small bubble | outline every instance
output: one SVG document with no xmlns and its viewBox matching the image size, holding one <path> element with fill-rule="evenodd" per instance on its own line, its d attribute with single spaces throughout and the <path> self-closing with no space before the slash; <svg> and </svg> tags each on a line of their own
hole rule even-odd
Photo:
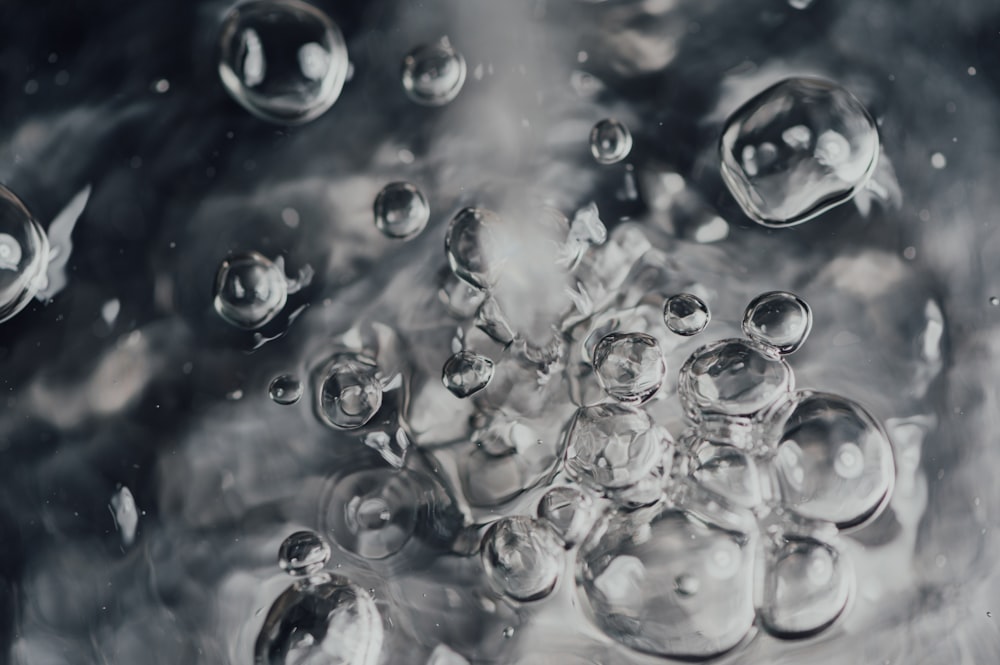
<svg viewBox="0 0 1000 665">
<path fill-rule="evenodd" d="M 502 636 L 506 639 L 513 637 L 515 630 L 513 627 L 509 626 L 504 628 L 502 632 Z"/>
<path fill-rule="evenodd" d="M 166 79 L 158 79 L 154 84 L 154 88 L 155 92 L 162 94 L 168 92 L 170 88 L 170 82 Z"/>
<path fill-rule="evenodd" d="M 908 260 L 914 260 L 917 255 L 917 251 L 915 247 L 911 246 L 907 246 L 903 251 L 903 257 Z"/>
<path fill-rule="evenodd" d="M 404 149 L 400 149 L 398 152 L 398 158 L 401 163 L 406 164 L 411 164 L 414 162 L 415 158 L 414 154 L 410 150 Z"/>
<path fill-rule="evenodd" d="M 336 429 L 357 429 L 371 420 L 382 406 L 383 390 L 377 376 L 377 365 L 373 359 L 365 355 L 353 353 L 338 353 L 329 362 L 322 373 L 317 394 L 317 412 L 324 423 Z"/>
<path fill-rule="evenodd" d="M 466 398 L 484 389 L 492 379 L 494 372 L 494 364 L 491 359 L 477 353 L 463 350 L 456 353 L 447 360 L 442 371 L 442 380 L 444 385 L 451 393 L 460 398 Z"/>
<path fill-rule="evenodd" d="M 284 208 L 281 212 L 281 218 L 284 224 L 291 228 L 297 228 L 301 222 L 300 216 L 297 210 L 289 207 L 290 208 Z"/>
<path fill-rule="evenodd" d="M 804 637 L 829 626 L 844 612 L 851 588 L 850 573 L 842 568 L 839 554 L 830 546 L 809 538 L 788 539 L 778 550 L 768 553 L 762 605 L 760 615 L 765 629 L 780 637 L 789 638 Z"/>
<path fill-rule="evenodd" d="M 993 296 L 989 298 L 989 304 L 992 306 L 1000 306 L 1000 297 L 994 296 Z"/>
<path fill-rule="evenodd" d="M 273 379 L 269 385 L 268 392 L 269 396 L 276 404 L 283 405 L 289 405 L 297 403 L 303 394 L 303 387 L 301 381 L 295 376 L 288 374 L 283 374 Z"/>
<path fill-rule="evenodd" d="M 250 330 L 262 327 L 271 321 L 286 304 L 288 292 L 288 282 L 282 271 L 276 264 L 259 253 L 250 252 L 229 258 L 222 262 L 216 277 L 215 297 L 213 302 L 216 312 L 225 320 L 234 326 Z"/>
<path fill-rule="evenodd" d="M 332 534 L 339 547 L 367 559 L 380 560 L 399 552 L 409 541 L 415 530 L 422 508 L 415 479 L 410 471 L 383 468 L 353 472 L 337 480 L 325 504 L 325 521 L 327 532 Z"/>
<path fill-rule="evenodd" d="M 373 205 L 375 227 L 387 237 L 405 240 L 415 237 L 426 227 L 430 214 L 429 206 L 423 194 L 414 185 L 404 182 L 394 182 L 385 186 L 378 194 Z"/>
<path fill-rule="evenodd" d="M 481 548 L 481 558 L 488 580 L 499 591 L 516 600 L 529 601 L 540 599 L 551 593 L 557 581 L 561 565 L 559 554 L 562 547 L 552 532 L 542 521 L 519 516 L 502 518 L 493 524 L 484 536 Z"/>
<path fill-rule="evenodd" d="M 402 69 L 402 85 L 407 95 L 412 101 L 425 106 L 442 106 L 454 100 L 462 89 L 466 76 L 466 62 L 462 55 L 455 50 L 446 38 L 432 45 L 423 45 L 414 49 L 404 57 Z"/>
<path fill-rule="evenodd" d="M 278 555 L 278 564 L 281 569 L 292 576 L 310 576 L 320 571 L 330 558 L 331 552 L 329 544 L 318 534 L 312 531 L 298 531 L 287 537 L 281 544 Z"/>
<path fill-rule="evenodd" d="M 707 305 L 702 299 L 695 295 L 688 293 L 682 293 L 670 297 L 665 301 L 663 314 L 665 324 L 670 331 L 681 336 L 691 336 L 702 332 L 710 321 L 711 316 Z"/>
<path fill-rule="evenodd" d="M 812 328 L 812 310 L 805 301 L 790 292 L 776 291 L 759 295 L 750 302 L 745 311 L 742 325 L 743 333 L 755 341 L 776 350 L 779 354 L 790 354 L 798 350 L 806 340 Z"/>
<path fill-rule="evenodd" d="M 123 547 L 129 547 L 134 541 L 138 525 L 139 513 L 133 495 L 127 486 L 121 486 L 111 498 L 110 507 L 116 526 L 120 533 Z"/>
<path fill-rule="evenodd" d="M 482 208 L 467 207 L 459 211 L 451 221 L 446 233 L 445 246 L 447 257 L 452 270 L 457 276 L 474 287 L 485 290 L 496 283 L 500 275 L 500 267 L 490 259 L 495 253 L 493 247 L 496 243 L 494 227 L 501 223 L 498 214 Z"/>
<path fill-rule="evenodd" d="M 607 394 L 613 398 L 623 402 L 640 403 L 649 399 L 660 389 L 667 370 L 666 362 L 655 338 L 644 333 L 611 333 L 600 340 L 594 350 L 593 364 L 599 382 Z"/>
<path fill-rule="evenodd" d="M 590 149 L 594 158 L 598 163 L 607 165 L 616 163 L 625 159 L 631 151 L 633 140 L 631 134 L 626 126 L 618 120 L 612 119 L 605 119 L 598 122 L 592 129 L 590 135 Z"/>
<path fill-rule="evenodd" d="M 589 495 L 574 487 L 554 487 L 547 491 L 540 500 L 536 510 L 539 518 L 545 520 L 562 540 L 567 548 L 571 547 L 582 539 L 591 525 L 591 518 L 593 507 L 593 503 Z"/>
<path fill-rule="evenodd" d="M 945 168 L 947 164 L 947 159 L 943 154 L 939 152 L 935 152 L 931 157 L 931 163 L 932 167 L 939 170 Z"/>
<path fill-rule="evenodd" d="M 969 76 L 976 76 L 977 72 L 977 70 L 974 66 L 970 66 L 969 68 L 968 66 L 967 72 Z"/>
</svg>

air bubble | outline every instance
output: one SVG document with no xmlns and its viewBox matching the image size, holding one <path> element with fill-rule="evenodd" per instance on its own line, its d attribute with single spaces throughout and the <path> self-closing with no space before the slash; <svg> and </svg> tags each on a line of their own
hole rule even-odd
<svg viewBox="0 0 1000 665">
<path fill-rule="evenodd" d="M 419 507 L 417 487 L 408 470 L 374 469 L 354 472 L 337 480 L 326 504 L 326 524 L 335 543 L 343 549 L 367 559 L 383 559 L 399 551 L 409 541 L 417 526 Z"/>
<path fill-rule="evenodd" d="M 744 508 L 754 508 L 762 502 L 761 480 L 755 462 L 748 453 L 732 446 L 701 440 L 692 451 L 693 463 L 691 475 L 701 486 L 737 507 Z"/>
<path fill-rule="evenodd" d="M 788 540 L 767 556 L 762 603 L 758 611 L 763 627 L 769 632 L 783 638 L 802 638 L 819 632 L 830 626 L 844 611 L 849 597 L 851 574 L 845 567 L 838 552 L 827 544 L 808 538 L 797 538 Z"/>
<path fill-rule="evenodd" d="M 446 362 L 442 371 L 442 380 L 444 385 L 451 393 L 460 398 L 467 398 L 484 389 L 492 379 L 494 371 L 494 364 L 492 360 L 485 356 L 470 351 L 462 350 L 450 357 Z"/>
<path fill-rule="evenodd" d="M 6 187 L 0 185 L 0 322 L 8 320 L 20 312 L 47 283 L 46 271 L 49 263 L 49 243 L 45 232 L 18 197 Z"/>
<path fill-rule="evenodd" d="M 434 44 L 419 46 L 411 51 L 404 57 L 401 75 L 403 88 L 409 98 L 418 104 L 426 106 L 443 106 L 455 99 L 461 90 L 466 77 L 467 67 L 464 57 L 452 47 L 448 40 L 445 38 Z"/>
<path fill-rule="evenodd" d="M 543 521 L 518 516 L 503 518 L 494 523 L 484 536 L 481 549 L 481 558 L 488 579 L 498 591 L 518 601 L 533 601 L 549 595 L 555 586 L 561 566 L 559 552 L 562 548 L 560 543 Z"/>
<path fill-rule="evenodd" d="M 550 489 L 542 496 L 537 507 L 537 514 L 539 518 L 545 520 L 568 548 L 572 547 L 584 537 L 590 527 L 594 506 L 593 502 L 589 495 L 574 487 L 564 486 Z"/>
<path fill-rule="evenodd" d="M 667 366 L 657 341 L 654 337 L 644 333 L 612 333 L 602 338 L 595 348 L 593 359 L 594 368 L 599 382 L 608 395 L 621 402 L 640 403 L 648 400 L 659 390 L 666 374 Z"/>
<path fill-rule="evenodd" d="M 430 214 L 429 206 L 423 194 L 414 185 L 404 182 L 394 182 L 385 186 L 376 197 L 373 207 L 375 224 L 377 229 L 390 238 L 406 240 L 415 237 L 426 227 Z"/>
<path fill-rule="evenodd" d="M 493 265 L 490 259 L 495 254 L 493 247 L 496 243 L 493 227 L 501 222 L 499 216 L 486 209 L 467 207 L 459 211 L 451 221 L 446 234 L 445 248 L 449 263 L 455 275 L 474 287 L 485 290 L 493 286 L 499 277 L 499 266 Z"/>
<path fill-rule="evenodd" d="M 234 326 L 249 330 L 260 328 L 273 320 L 286 304 L 288 293 L 288 280 L 279 266 L 256 251 L 231 257 L 222 262 L 216 276 L 214 308 L 223 319 Z"/>
<path fill-rule="evenodd" d="M 362 354 L 343 352 L 335 355 L 329 362 L 322 373 L 316 394 L 317 413 L 324 423 L 337 429 L 355 429 L 361 427 L 371 420 L 381 407 L 383 396 L 383 389 L 378 377 L 378 369 L 374 359 Z"/>
<path fill-rule="evenodd" d="M 663 315 L 665 324 L 670 331 L 680 336 L 692 336 L 701 332 L 707 327 L 711 317 L 708 307 L 702 299 L 695 295 L 688 293 L 682 293 L 667 298 L 664 305 Z"/>
<path fill-rule="evenodd" d="M 274 378 L 269 385 L 268 392 L 269 396 L 276 404 L 283 405 L 291 405 L 297 403 L 303 394 L 303 386 L 300 380 L 295 376 L 288 374 L 284 374 Z"/>
<path fill-rule="evenodd" d="M 278 559 L 278 564 L 281 569 L 290 575 L 298 577 L 314 575 L 320 571 L 330 558 L 331 552 L 329 544 L 318 534 L 312 531 L 305 530 L 293 533 L 284 540 L 279 548 Z"/>
<path fill-rule="evenodd" d="M 744 334 L 755 341 L 772 348 L 781 354 L 790 354 L 798 350 L 806 340 L 812 328 L 812 310 L 805 301 L 790 292 L 776 291 L 762 294 L 753 299 L 745 310 L 742 326 Z"/>
<path fill-rule="evenodd" d="M 626 126 L 618 120 L 612 119 L 605 119 L 598 122 L 592 129 L 590 135 L 590 147 L 592 155 L 598 163 L 606 165 L 617 163 L 625 159 L 631 151 L 633 140 L 631 134 Z"/>
</svg>

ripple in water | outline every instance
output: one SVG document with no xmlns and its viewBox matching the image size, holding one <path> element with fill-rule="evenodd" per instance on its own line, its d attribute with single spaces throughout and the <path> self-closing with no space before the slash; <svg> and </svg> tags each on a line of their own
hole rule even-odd
<svg viewBox="0 0 1000 665">
<path fill-rule="evenodd" d="M 421 105 L 434 107 L 446 105 L 457 97 L 463 86 L 466 76 L 466 63 L 464 57 L 454 49 L 446 37 L 434 44 L 419 46 L 411 51 L 404 57 L 401 76 L 403 89 L 411 100 Z"/>
<path fill-rule="evenodd" d="M 25 308 L 31 300 L 47 283 L 46 271 L 49 263 L 49 243 L 45 232 L 18 197 L 4 186 L 0 184 L 0 322 L 8 320 Z"/>
<path fill-rule="evenodd" d="M 343 549 L 369 560 L 383 559 L 399 552 L 410 539 L 416 529 L 420 510 L 417 483 L 408 470 L 382 469 L 370 469 L 350 473 L 337 480 L 325 505 L 325 523 L 334 542 Z"/>
</svg>

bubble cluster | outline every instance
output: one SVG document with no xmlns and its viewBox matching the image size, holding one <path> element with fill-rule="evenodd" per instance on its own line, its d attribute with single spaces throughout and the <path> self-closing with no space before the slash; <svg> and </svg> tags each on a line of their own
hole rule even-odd
<svg viewBox="0 0 1000 665">
<path fill-rule="evenodd" d="M 301 399 L 303 392 L 303 386 L 301 381 L 297 377 L 287 374 L 283 374 L 274 378 L 269 385 L 268 390 L 268 395 L 276 404 L 283 405 L 291 405 L 296 403 Z"/>
<path fill-rule="evenodd" d="M 683 336 L 692 336 L 701 332 L 706 328 L 711 318 L 709 308 L 703 300 L 694 294 L 682 293 L 670 296 L 665 302 L 663 312 L 664 323 L 671 332 Z"/>
<path fill-rule="evenodd" d="M 465 82 L 467 66 L 464 57 L 454 49 L 447 38 L 443 38 L 437 43 L 419 46 L 411 51 L 404 57 L 401 76 L 403 89 L 411 100 L 421 105 L 434 107 L 446 105 L 457 97 Z"/>
<path fill-rule="evenodd" d="M 790 354 L 798 350 L 806 340 L 812 328 L 812 310 L 805 301 L 791 293 L 780 291 L 775 291 L 762 294 L 753 299 L 746 309 L 742 324 L 744 335 L 761 344 L 774 349 L 781 354 Z"/>
<path fill-rule="evenodd" d="M 375 224 L 377 229 L 390 238 L 405 240 L 415 237 L 426 227 L 431 212 L 423 193 L 413 185 L 405 182 L 393 182 L 385 186 L 378 194 L 373 205 Z"/>
<path fill-rule="evenodd" d="M 369 422 L 381 408 L 383 397 L 383 388 L 378 375 L 378 367 L 374 359 L 366 355 L 350 352 L 343 352 L 333 356 L 320 374 L 318 388 L 316 392 L 316 410 L 322 422 L 336 429 L 357 429 Z"/>
<path fill-rule="evenodd" d="M 31 300 L 47 282 L 46 271 L 49 261 L 49 243 L 45 232 L 18 197 L 6 187 L 0 185 L 0 322 L 8 320 L 25 308 Z"/>
<path fill-rule="evenodd" d="M 331 552 L 329 544 L 318 534 L 312 531 L 298 531 L 287 537 L 280 546 L 278 556 L 278 564 L 281 569 L 293 576 L 310 576 L 319 572 L 330 558 Z"/>
<path fill-rule="evenodd" d="M 484 536 L 481 548 L 481 558 L 488 579 L 497 590 L 513 599 L 520 601 L 533 601 L 547 596 L 555 587 L 561 566 L 559 553 L 562 548 L 558 540 L 544 522 L 526 517 L 509 517 L 496 521 Z"/>
<path fill-rule="evenodd" d="M 667 370 L 666 362 L 655 338 L 645 333 L 611 333 L 600 340 L 594 350 L 593 363 L 598 380 L 607 394 L 618 401 L 630 403 L 640 403 L 648 400 L 660 389 Z"/>
<path fill-rule="evenodd" d="M 633 139 L 631 133 L 625 125 L 616 119 L 611 118 L 602 120 L 595 124 L 590 133 L 590 149 L 595 160 L 601 164 L 608 165 L 620 162 L 626 158 L 632 149 Z"/>
<path fill-rule="evenodd" d="M 232 325 L 247 330 L 257 329 L 271 322 L 284 307 L 288 296 L 288 281 L 282 269 L 269 259 L 255 251 L 228 258 L 223 261 L 217 273 L 215 286 L 214 309 L 223 319 Z"/>
</svg>

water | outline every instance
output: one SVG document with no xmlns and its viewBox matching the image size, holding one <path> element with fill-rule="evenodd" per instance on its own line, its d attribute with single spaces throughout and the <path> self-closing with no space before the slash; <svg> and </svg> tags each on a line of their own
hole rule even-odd
<svg viewBox="0 0 1000 665">
<path fill-rule="evenodd" d="M 367 559 L 383 559 L 397 553 L 410 539 L 415 531 L 420 510 L 417 483 L 410 472 L 385 469 L 371 469 L 350 473 L 335 481 L 326 504 L 326 525 L 333 541 L 341 548 Z"/>
<path fill-rule="evenodd" d="M 517 601 L 532 601 L 541 599 L 551 593 L 556 584 L 561 568 L 560 559 L 561 545 L 544 522 L 524 517 L 502 518 L 493 524 L 483 537 L 481 557 L 487 577 L 497 590 Z"/>
<path fill-rule="evenodd" d="M 320 379 L 316 388 L 316 400 L 317 412 L 324 423 L 332 427 L 342 429 L 357 429 L 370 421 L 382 406 L 383 388 L 378 376 L 378 366 L 373 358 L 361 354 L 345 352 L 336 354 L 327 364 L 320 374 Z"/>
<path fill-rule="evenodd" d="M 302 383 L 295 375 L 284 374 L 276 377 L 272 380 L 268 387 L 268 395 L 276 404 L 283 405 L 289 405 L 297 403 L 302 397 L 304 390 Z"/>
<path fill-rule="evenodd" d="M 700 333 L 706 328 L 711 318 L 710 310 L 705 302 L 695 294 L 683 293 L 670 296 L 664 303 L 663 315 L 665 324 L 670 331 L 676 334 L 687 337 Z"/>
<path fill-rule="evenodd" d="M 391 238 L 405 240 L 413 238 L 425 228 L 430 216 L 430 209 L 424 196 L 414 185 L 403 182 L 394 182 L 387 185 L 380 191 L 373 204 L 375 225 L 382 233 Z"/>
<path fill-rule="evenodd" d="M 310 531 L 298 531 L 288 536 L 281 544 L 278 554 L 278 564 L 280 568 L 293 577 L 312 576 L 319 572 L 326 565 L 332 553 L 329 544 L 317 533 Z"/>
<path fill-rule="evenodd" d="M 24 309 L 35 295 L 47 283 L 46 272 L 49 260 L 49 243 L 44 231 L 22 202 L 12 191 L 0 184 L 0 322 L 6 321 Z"/>
<path fill-rule="evenodd" d="M 263 327 L 272 321 L 285 306 L 288 296 L 288 283 L 283 271 L 279 266 L 259 253 L 250 252 L 225 259 L 220 266 L 216 278 L 214 305 L 215 311 L 227 322 L 236 327 L 251 330 Z"/>
<path fill-rule="evenodd" d="M 540 499 L 537 508 L 537 514 L 540 519 L 545 520 L 562 540 L 566 548 L 571 548 L 581 541 L 591 527 L 595 511 L 594 503 L 589 495 L 575 487 L 564 486 L 550 489 Z"/>
<path fill-rule="evenodd" d="M 667 370 L 667 365 L 656 339 L 643 333 L 613 333 L 602 338 L 595 347 L 593 359 L 594 369 L 599 382 L 608 395 L 621 402 L 640 403 L 649 399 L 660 389 Z"/>
<path fill-rule="evenodd" d="M 409 98 L 418 104 L 433 107 L 446 105 L 455 99 L 461 91 L 465 80 L 467 67 L 464 57 L 452 47 L 447 38 L 442 38 L 439 42 L 415 48 L 404 57 L 402 69 L 402 86 Z"/>
<path fill-rule="evenodd" d="M 601 164 L 608 165 L 620 162 L 628 156 L 632 148 L 633 138 L 627 127 L 621 121 L 611 118 L 599 121 L 592 129 L 590 135 L 590 149 L 595 160 Z"/>
<path fill-rule="evenodd" d="M 446 388 L 458 398 L 467 398 L 484 389 L 492 379 L 494 371 L 494 362 L 489 358 L 470 351 L 461 351 L 448 358 L 442 370 L 442 380 Z"/>
<path fill-rule="evenodd" d="M 812 329 L 812 311 L 805 301 L 791 293 L 778 291 L 765 293 L 753 299 L 745 310 L 742 326 L 745 335 L 756 342 L 772 348 L 781 354 L 793 353 L 801 347 Z"/>
</svg>

